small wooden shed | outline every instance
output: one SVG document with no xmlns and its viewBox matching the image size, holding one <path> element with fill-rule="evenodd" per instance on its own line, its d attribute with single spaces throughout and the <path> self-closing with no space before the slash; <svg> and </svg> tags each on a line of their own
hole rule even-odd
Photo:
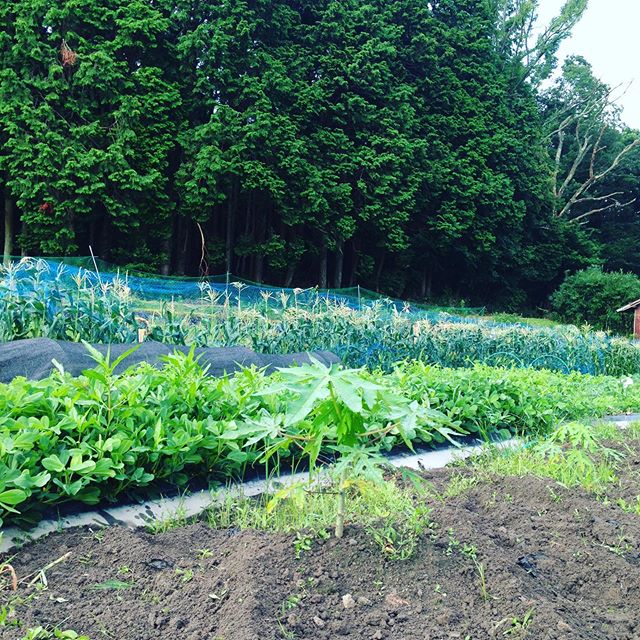
<svg viewBox="0 0 640 640">
<path fill-rule="evenodd" d="M 624 312 L 634 310 L 634 338 L 640 338 L 640 299 L 623 306 L 616 311 L 619 312 Z"/>
</svg>

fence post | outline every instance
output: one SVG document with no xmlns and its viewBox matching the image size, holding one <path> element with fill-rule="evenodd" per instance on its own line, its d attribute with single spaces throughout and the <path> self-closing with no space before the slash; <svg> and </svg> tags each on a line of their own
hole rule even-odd
<svg viewBox="0 0 640 640">
<path fill-rule="evenodd" d="M 357 287 L 358 293 L 358 309 L 361 310 L 361 295 L 360 286 L 358 283 Z"/>
</svg>

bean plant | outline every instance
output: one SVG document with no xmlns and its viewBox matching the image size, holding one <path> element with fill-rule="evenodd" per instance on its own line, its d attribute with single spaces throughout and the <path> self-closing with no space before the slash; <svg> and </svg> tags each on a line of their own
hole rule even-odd
<svg viewBox="0 0 640 640">
<path fill-rule="evenodd" d="M 375 473 L 378 457 L 398 446 L 432 446 L 452 440 L 459 443 L 466 438 L 489 438 L 508 434 L 537 435 L 550 431 L 560 422 L 640 409 L 640 385 L 613 377 L 479 366 L 468 369 L 448 369 L 417 362 L 402 364 L 391 372 L 324 368 L 315 363 L 298 369 L 285 369 L 270 376 L 252 367 L 221 378 L 209 377 L 192 353 L 168 355 L 161 369 L 142 363 L 116 375 L 109 357 L 95 354 L 96 367 L 76 379 L 59 370 L 45 380 L 33 381 L 20 378 L 0 387 L 0 518 L 28 524 L 38 519 L 44 510 L 70 501 L 94 504 L 157 487 L 184 490 L 194 478 L 213 484 L 246 477 L 248 473 L 277 474 L 306 459 L 312 466 L 335 459 L 346 474 L 340 484 L 341 491 L 358 475 Z"/>
</svg>

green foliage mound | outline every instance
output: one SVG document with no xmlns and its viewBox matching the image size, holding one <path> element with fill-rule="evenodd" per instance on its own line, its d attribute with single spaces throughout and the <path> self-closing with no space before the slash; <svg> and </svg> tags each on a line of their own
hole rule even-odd
<svg viewBox="0 0 640 640">
<path fill-rule="evenodd" d="M 94 504 L 149 485 L 185 487 L 190 478 L 211 481 L 242 477 L 252 470 L 275 474 L 306 458 L 312 465 L 320 455 L 350 456 L 355 471 L 380 452 L 411 443 L 434 444 L 459 440 L 466 435 L 488 436 L 497 432 L 528 434 L 544 432 L 561 420 L 640 409 L 640 385 L 624 385 L 616 378 L 478 366 L 471 369 L 452 370 L 418 363 L 400 365 L 391 374 L 315 366 L 280 372 L 269 377 L 252 368 L 222 379 L 210 378 L 192 357 L 178 354 L 169 357 L 163 370 L 141 364 L 120 375 L 113 375 L 114 364 L 102 359 L 97 368 L 76 379 L 61 372 L 41 381 L 18 379 L 0 387 L 0 517 L 34 521 L 46 507 L 72 501 Z"/>
<path fill-rule="evenodd" d="M 634 274 L 619 272 L 605 272 L 595 267 L 580 271 L 567 277 L 560 287 L 551 297 L 551 306 L 563 321 L 579 325 L 588 324 L 600 329 L 610 330 L 622 334 L 630 334 L 633 322 L 628 314 L 617 313 L 616 310 L 627 303 L 640 298 L 640 277 Z"/>
</svg>

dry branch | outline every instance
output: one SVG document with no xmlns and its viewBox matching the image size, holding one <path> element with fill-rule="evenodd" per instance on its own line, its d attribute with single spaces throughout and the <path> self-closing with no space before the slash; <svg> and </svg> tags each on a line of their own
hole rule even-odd
<svg viewBox="0 0 640 640">
<path fill-rule="evenodd" d="M 640 139 L 636 139 L 622 148 L 608 165 L 598 172 L 597 164 L 601 154 L 606 148 L 602 141 L 609 125 L 605 122 L 606 112 L 619 98 L 612 99 L 612 94 L 621 85 L 617 85 L 596 97 L 580 108 L 574 103 L 567 106 L 559 116 L 559 121 L 547 135 L 548 140 L 555 139 L 554 164 L 552 176 L 552 187 L 554 196 L 558 202 L 557 217 L 565 217 L 571 221 L 583 220 L 589 216 L 612 208 L 626 206 L 635 200 L 624 203 L 615 198 L 623 192 L 614 192 L 604 196 L 595 197 L 587 195 L 589 191 L 619 165 L 623 157 L 640 144 Z M 562 161 L 565 151 L 567 136 L 573 128 L 572 135 L 575 140 L 575 155 L 569 167 L 563 176 Z M 611 199 L 615 200 L 603 207 L 595 207 L 571 218 L 571 211 L 578 205 L 587 202 L 607 201 Z M 572 186 L 580 168 L 585 162 L 589 163 L 587 176 L 578 186 Z"/>
</svg>

